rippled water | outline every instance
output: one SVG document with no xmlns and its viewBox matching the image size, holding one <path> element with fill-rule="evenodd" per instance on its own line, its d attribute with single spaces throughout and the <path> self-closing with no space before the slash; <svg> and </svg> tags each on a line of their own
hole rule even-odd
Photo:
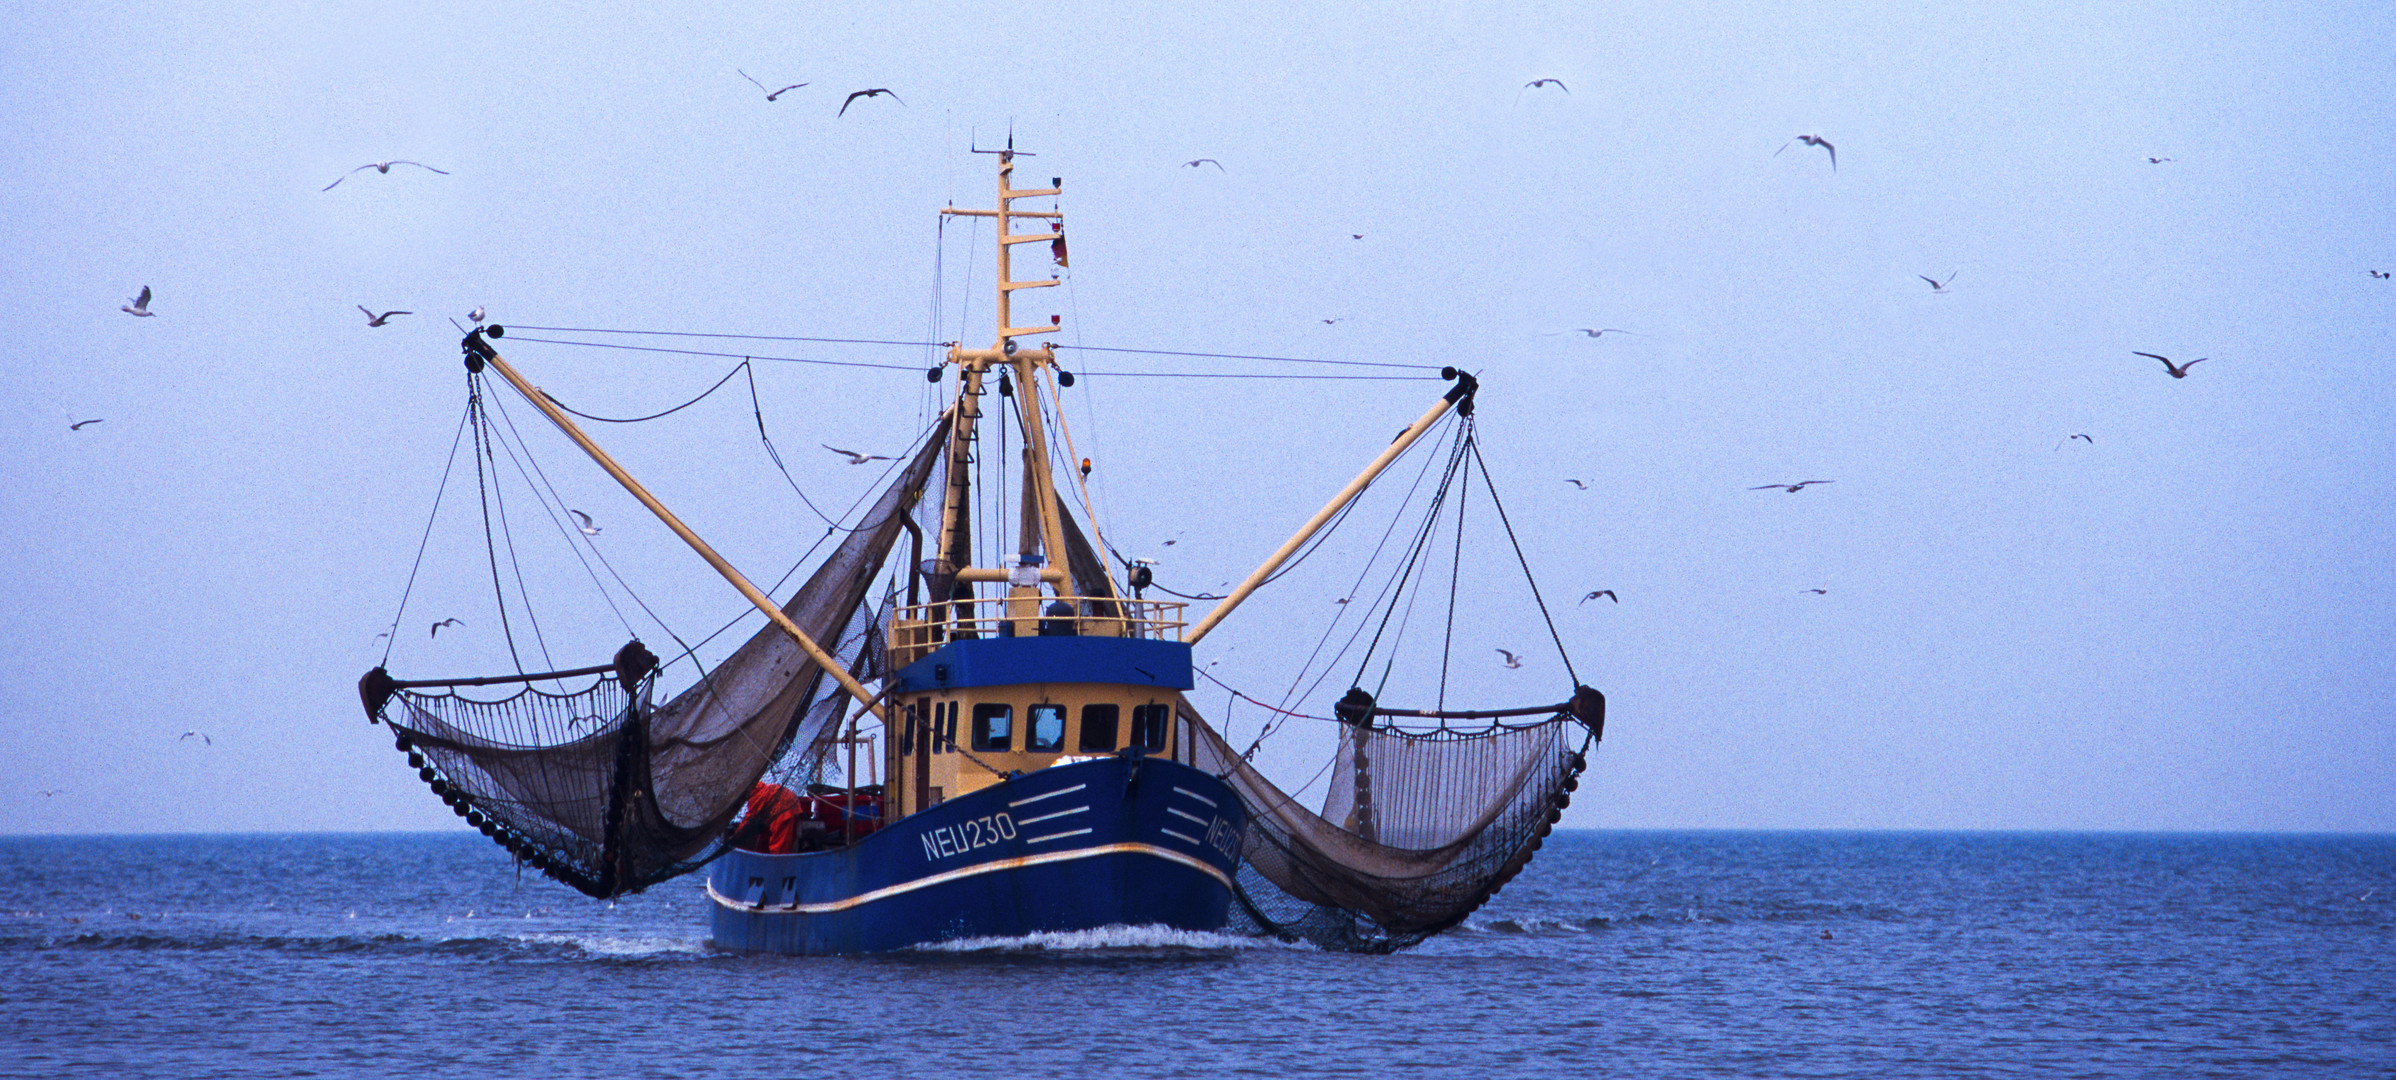
<svg viewBox="0 0 2396 1080">
<path fill-rule="evenodd" d="M 519 883 L 504 856 L 476 835 L 0 839 L 0 1076 L 801 1076 L 846 1069 L 904 1070 L 903 1075 L 1162 1076 L 1326 1075 L 1867 1077 L 2388 1075 L 2396 1072 L 2396 837 L 2321 837 L 1645 832 L 1557 834 L 1532 868 L 1464 927 L 1401 955 L 1363 958 L 1241 938 L 1135 929 L 963 944 L 889 957 L 804 959 L 720 954 L 705 943 L 706 903 L 693 879 L 615 904 L 593 903 L 535 876 Z"/>
</svg>

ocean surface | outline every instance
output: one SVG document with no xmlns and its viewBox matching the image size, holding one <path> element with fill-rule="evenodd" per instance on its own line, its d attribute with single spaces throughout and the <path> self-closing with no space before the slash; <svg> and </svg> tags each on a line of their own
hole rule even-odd
<svg viewBox="0 0 2396 1080">
<path fill-rule="evenodd" d="M 1566 832 L 1467 926 L 1397 956 L 1354 956 L 1248 939 L 1133 929 L 860 958 L 770 958 L 712 951 L 696 878 L 609 905 L 516 873 L 506 855 L 476 835 L 247 836 L 0 839 L 0 1076 L 227 1077 L 1373 1076 L 1606 1077 L 2348 1077 L 2396 1075 L 2396 837 L 1854 833 Z"/>
</svg>

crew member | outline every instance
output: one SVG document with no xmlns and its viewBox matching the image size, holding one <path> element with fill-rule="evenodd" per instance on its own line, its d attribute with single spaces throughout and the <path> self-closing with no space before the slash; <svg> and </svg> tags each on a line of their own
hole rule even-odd
<svg viewBox="0 0 2396 1080">
<path fill-rule="evenodd" d="M 745 817 L 734 827 L 732 842 L 737 847 L 772 854 L 788 854 L 797 852 L 798 824 L 804 812 L 802 801 L 784 786 L 761 780 L 757 783 L 744 809 Z"/>
</svg>

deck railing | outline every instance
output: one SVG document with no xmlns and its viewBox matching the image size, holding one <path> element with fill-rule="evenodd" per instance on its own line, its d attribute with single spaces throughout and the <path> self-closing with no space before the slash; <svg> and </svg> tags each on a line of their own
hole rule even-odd
<svg viewBox="0 0 2396 1080">
<path fill-rule="evenodd" d="M 1042 596 L 1017 598 L 993 597 L 900 607 L 891 622 L 888 641 L 893 668 L 906 666 L 952 640 L 1023 636 L 1097 636 L 1179 641 L 1186 623 L 1183 602 L 1070 596 Z"/>
</svg>

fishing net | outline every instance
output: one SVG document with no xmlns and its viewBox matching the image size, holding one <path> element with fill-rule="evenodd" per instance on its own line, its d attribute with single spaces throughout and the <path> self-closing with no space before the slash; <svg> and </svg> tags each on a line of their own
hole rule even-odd
<svg viewBox="0 0 2396 1080">
<path fill-rule="evenodd" d="M 1417 943 L 1464 920 L 1526 865 L 1562 814 L 1602 725 L 1602 697 L 1587 689 L 1543 719 L 1517 724 L 1494 722 L 1466 730 L 1446 724 L 1427 731 L 1402 730 L 1374 715 L 1344 727 L 1322 813 L 1313 812 L 1252 768 L 1183 699 L 1180 714 L 1192 764 L 1219 775 L 1239 793 L 1250 815 L 1235 892 L 1234 930 L 1298 940 L 1341 951 L 1388 952 Z"/>
<path fill-rule="evenodd" d="M 649 706 L 656 661 L 635 641 L 609 665 L 541 675 L 441 681 L 398 682 L 378 667 L 360 682 L 368 714 L 387 723 L 435 793 L 480 830 L 558 880 L 597 898 L 633 892 L 694 869 L 722 850 L 727 826 L 769 768 L 784 782 L 814 780 L 852 700 L 783 630 L 769 623 L 699 681 L 662 706 Z M 944 416 L 901 473 L 781 611 L 861 680 L 879 677 L 882 652 L 869 590 L 899 536 L 937 502 L 952 424 Z M 459 687 L 525 682 L 515 695 L 490 702 L 459 696 Z M 598 675 L 586 690 L 551 693 L 529 683 Z"/>
</svg>

